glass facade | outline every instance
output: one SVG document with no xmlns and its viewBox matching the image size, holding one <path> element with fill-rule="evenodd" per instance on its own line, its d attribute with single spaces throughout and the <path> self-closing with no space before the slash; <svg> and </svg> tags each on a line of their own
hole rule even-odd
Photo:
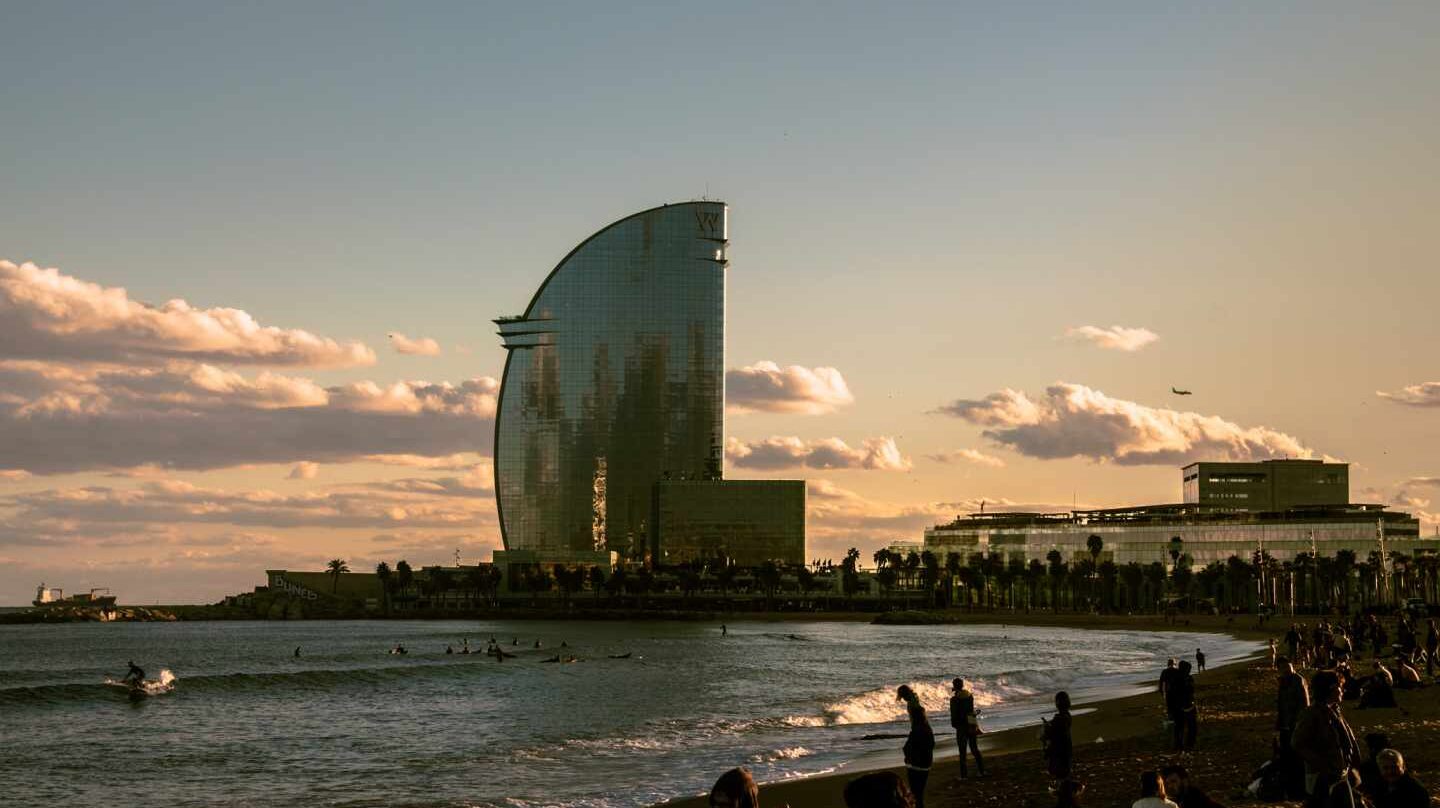
<svg viewBox="0 0 1440 808">
<path fill-rule="evenodd" d="M 610 225 L 580 244 L 549 274 L 522 316 L 495 320 L 508 354 L 500 390 L 495 435 L 495 486 L 503 540 L 506 550 L 531 550 L 542 556 L 609 550 L 637 560 L 649 549 L 652 488 L 659 479 L 718 479 L 723 445 L 725 286 L 728 208 L 722 203 L 706 201 L 669 205 L 637 213 Z"/>
<path fill-rule="evenodd" d="M 672 480 L 659 482 L 654 486 L 653 553 L 659 564 L 674 565 L 723 557 L 742 567 L 756 567 L 770 560 L 785 565 L 805 564 L 806 488 L 803 480 Z"/>
</svg>

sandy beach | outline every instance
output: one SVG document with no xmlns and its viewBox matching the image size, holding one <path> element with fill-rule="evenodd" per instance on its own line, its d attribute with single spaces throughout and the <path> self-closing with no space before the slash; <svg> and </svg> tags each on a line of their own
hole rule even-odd
<svg viewBox="0 0 1440 808">
<path fill-rule="evenodd" d="M 1201 712 L 1197 750 L 1184 756 L 1169 752 L 1169 738 L 1162 733 L 1163 708 L 1158 694 L 1146 694 L 1088 704 L 1094 710 L 1074 718 L 1076 774 L 1088 786 L 1082 803 L 1087 806 L 1129 806 L 1138 795 L 1136 783 L 1140 772 L 1179 761 L 1191 771 L 1192 783 L 1225 805 L 1257 802 L 1243 791 L 1252 771 L 1268 758 L 1273 734 L 1274 675 L 1267 656 L 1210 670 L 1196 676 L 1196 698 Z M 957 808 L 979 804 L 998 806 L 1052 806 L 1038 743 L 1038 726 L 1022 727 L 986 735 L 982 744 L 989 777 L 959 781 L 953 736 L 937 739 L 937 760 L 926 792 L 928 808 Z M 1432 772 L 1440 771 L 1440 710 L 1435 689 L 1397 692 L 1400 708 L 1360 711 L 1347 702 L 1344 712 L 1358 736 L 1375 730 L 1387 733 L 1422 783 L 1440 782 Z M 1254 617 L 1189 617 L 1172 624 L 1157 616 L 1020 615 L 978 614 L 957 616 L 958 623 L 1061 626 L 1085 630 L 1176 630 L 1220 632 L 1242 639 L 1267 640 L 1283 633 L 1289 622 L 1277 618 L 1258 628 Z M 763 807 L 841 808 L 843 785 L 860 773 L 858 768 L 824 776 L 761 785 Z M 707 801 L 702 796 L 664 803 L 667 808 L 705 808 Z M 931 714 L 937 733 L 949 731 L 947 717 Z"/>
</svg>

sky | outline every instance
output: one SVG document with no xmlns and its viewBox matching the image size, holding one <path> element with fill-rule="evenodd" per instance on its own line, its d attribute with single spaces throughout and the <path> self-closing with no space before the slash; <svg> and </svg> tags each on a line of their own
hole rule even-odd
<svg viewBox="0 0 1440 808">
<path fill-rule="evenodd" d="M 872 550 L 977 508 L 1058 510 L 1179 501 L 1181 464 L 1195 459 L 1331 458 L 1350 463 L 1352 498 L 1414 512 L 1428 534 L 1440 523 L 1440 273 L 1436 273 L 1440 124 L 1440 6 L 1422 3 L 1001 4 L 725 3 L 84 3 L 1 4 L 0 267 L 0 606 L 28 603 L 40 582 L 72 592 L 108 586 L 126 603 L 210 602 L 264 583 L 264 568 L 317 569 L 337 557 L 358 571 L 403 558 L 413 565 L 484 561 L 499 544 L 489 447 L 502 353 L 491 319 L 520 312 L 553 265 L 590 233 L 638 209 L 703 197 L 731 204 L 727 320 L 727 475 L 808 479 L 810 556 Z"/>
</svg>

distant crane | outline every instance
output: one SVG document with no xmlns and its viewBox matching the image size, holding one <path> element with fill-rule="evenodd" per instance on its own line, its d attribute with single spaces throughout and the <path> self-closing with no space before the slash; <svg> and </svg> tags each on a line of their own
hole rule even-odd
<svg viewBox="0 0 1440 808">
<path fill-rule="evenodd" d="M 1176 395 L 1186 396 L 1194 394 L 1188 390 L 1183 390 L 1172 387 L 1171 392 Z"/>
</svg>

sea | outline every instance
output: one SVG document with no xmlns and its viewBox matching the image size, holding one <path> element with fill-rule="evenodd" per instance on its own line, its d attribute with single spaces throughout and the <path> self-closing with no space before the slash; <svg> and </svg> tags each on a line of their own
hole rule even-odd
<svg viewBox="0 0 1440 808">
<path fill-rule="evenodd" d="M 1191 657 L 1201 647 L 1213 667 L 1254 654 L 1260 645 L 1215 634 L 1077 630 L 1010 626 L 883 626 L 857 622 L 707 622 L 391 621 L 126 623 L 0 626 L 0 776 L 6 805 L 325 806 L 570 807 L 631 808 L 704 792 L 725 769 L 744 764 L 763 782 L 899 764 L 905 717 L 895 687 L 908 682 L 920 695 L 938 732 L 948 731 L 949 681 L 959 675 L 971 682 L 986 731 L 1035 724 L 1062 688 L 1080 705 L 1150 689 L 1167 656 Z M 143 698 L 105 681 L 123 677 L 132 659 L 154 684 Z M 500 659 L 482 653 L 492 638 L 512 657 Z"/>
</svg>

